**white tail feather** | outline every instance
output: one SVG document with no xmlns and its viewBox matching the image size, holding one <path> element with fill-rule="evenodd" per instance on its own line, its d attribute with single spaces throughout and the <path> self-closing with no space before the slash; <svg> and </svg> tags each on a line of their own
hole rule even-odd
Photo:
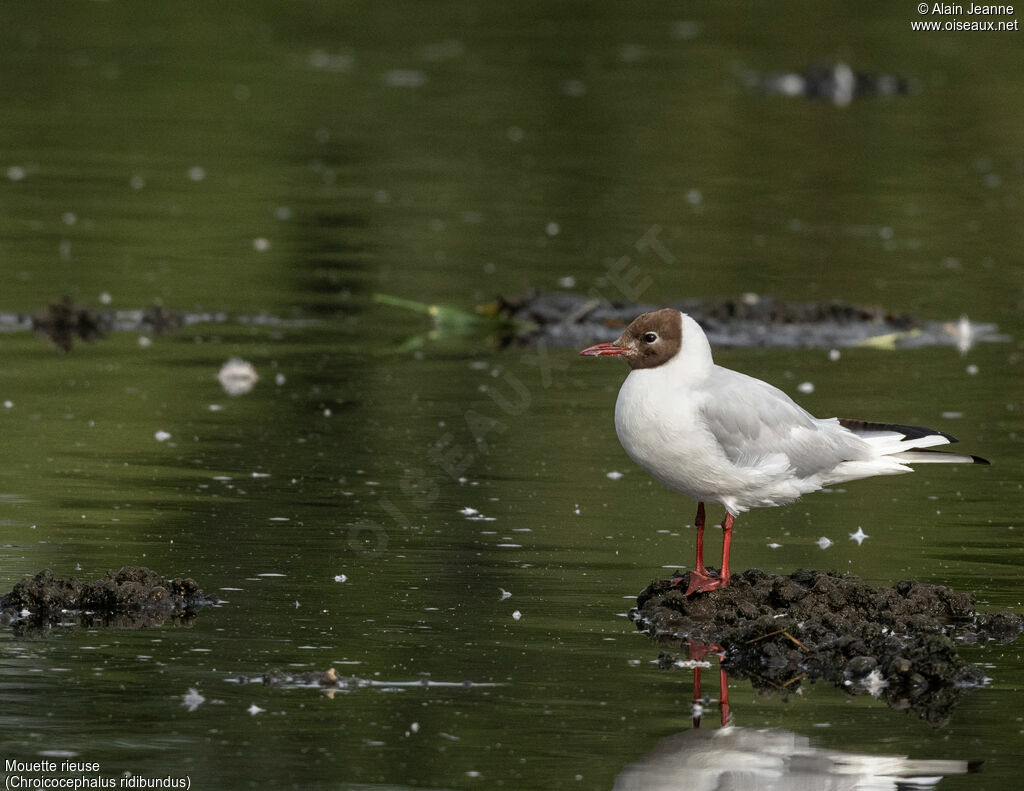
<svg viewBox="0 0 1024 791">
<path fill-rule="evenodd" d="M 926 451 L 916 452 L 912 450 L 894 454 L 890 454 L 891 458 L 897 459 L 902 462 L 911 464 L 916 463 L 954 463 L 969 464 L 976 463 L 975 457 L 969 455 L 950 453 L 938 451 Z"/>
</svg>

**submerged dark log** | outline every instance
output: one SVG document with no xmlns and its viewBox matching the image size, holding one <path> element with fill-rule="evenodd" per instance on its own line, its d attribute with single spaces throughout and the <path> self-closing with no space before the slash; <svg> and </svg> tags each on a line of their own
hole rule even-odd
<svg viewBox="0 0 1024 791">
<path fill-rule="evenodd" d="M 882 348 L 910 348 L 928 346 L 957 346 L 964 351 L 975 343 L 1006 340 L 993 324 L 971 322 L 965 317 L 943 321 L 930 321 L 876 307 L 866 307 L 837 302 L 794 302 L 750 293 L 737 298 L 694 298 L 659 304 L 613 302 L 580 293 L 528 291 L 469 309 L 423 303 L 377 293 L 374 298 L 379 303 L 428 316 L 433 328 L 412 338 L 395 351 L 406 351 L 449 336 L 474 336 L 490 339 L 501 345 L 535 345 L 574 348 L 613 340 L 639 314 L 670 306 L 691 315 L 702 326 L 713 346 L 832 348 L 867 346 Z M 118 331 L 164 334 L 197 325 L 214 324 L 262 325 L 280 327 L 306 327 L 322 325 L 320 319 L 284 318 L 270 315 L 232 316 L 222 312 L 185 312 L 163 307 L 129 310 L 99 310 L 77 304 L 67 297 L 32 316 L 0 312 L 0 332 L 33 329 L 49 338 L 63 351 L 68 352 L 76 341 L 92 341 Z"/>
<path fill-rule="evenodd" d="M 876 307 L 865 307 L 836 302 L 791 302 L 768 296 L 748 294 L 738 298 L 695 298 L 658 304 L 611 302 L 578 294 L 558 292 L 527 293 L 499 301 L 496 310 L 521 328 L 517 341 L 527 343 L 544 343 L 550 346 L 578 348 L 600 342 L 612 342 L 637 315 L 667 307 L 679 309 L 694 318 L 704 329 L 712 346 L 827 348 L 866 346 L 884 348 L 934 346 L 969 346 L 976 342 L 1005 340 L 994 325 L 973 323 L 964 318 L 946 321 L 928 321 Z"/>
</svg>

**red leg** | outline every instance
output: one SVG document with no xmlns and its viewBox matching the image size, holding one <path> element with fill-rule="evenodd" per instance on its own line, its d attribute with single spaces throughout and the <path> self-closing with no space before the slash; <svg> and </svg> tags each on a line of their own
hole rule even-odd
<svg viewBox="0 0 1024 791">
<path fill-rule="evenodd" d="M 719 702 L 722 727 L 726 727 L 730 723 L 731 717 L 731 710 L 728 696 L 727 677 L 725 671 L 720 669 L 720 697 Z"/>
<path fill-rule="evenodd" d="M 704 567 L 702 557 L 703 550 L 702 529 L 698 527 L 698 559 L 697 566 L 689 576 L 689 583 L 686 595 L 705 592 L 724 587 L 728 584 L 731 576 L 729 569 L 729 556 L 734 518 L 728 511 L 721 526 L 723 531 L 723 555 L 721 571 L 714 576 Z M 702 503 L 697 515 L 701 515 Z"/>
<path fill-rule="evenodd" d="M 733 515 L 727 512 L 724 520 L 722 524 L 723 536 L 723 549 L 722 564 L 720 574 L 723 587 L 729 583 L 731 576 L 729 566 L 729 562 L 732 532 L 734 520 Z"/>
<path fill-rule="evenodd" d="M 705 511 L 703 502 L 699 502 L 695 519 L 695 526 L 697 530 L 696 547 L 696 557 L 695 568 L 701 573 L 706 575 L 707 572 L 703 560 L 703 540 L 705 525 Z"/>
</svg>

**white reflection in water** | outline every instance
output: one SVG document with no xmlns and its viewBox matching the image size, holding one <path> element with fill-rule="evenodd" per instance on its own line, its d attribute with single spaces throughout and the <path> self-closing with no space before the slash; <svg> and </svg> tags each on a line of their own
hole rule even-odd
<svg viewBox="0 0 1024 791">
<path fill-rule="evenodd" d="M 812 747 L 808 737 L 781 729 L 754 729 L 730 725 L 716 730 L 691 729 L 662 739 L 651 753 L 627 766 L 616 780 L 613 791 L 668 791 L 685 787 L 694 791 L 705 789 L 748 789 L 760 791 L 819 791 L 824 788 L 839 791 L 909 791 L 934 788 L 944 776 L 968 773 L 968 762 L 957 760 L 915 760 L 904 756 L 846 752 Z"/>
</svg>

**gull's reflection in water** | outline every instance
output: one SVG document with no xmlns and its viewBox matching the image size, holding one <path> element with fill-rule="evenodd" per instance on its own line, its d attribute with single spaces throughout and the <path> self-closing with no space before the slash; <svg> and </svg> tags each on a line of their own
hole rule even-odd
<svg viewBox="0 0 1024 791">
<path fill-rule="evenodd" d="M 662 738 L 651 752 L 625 767 L 616 780 L 613 791 L 801 791 L 922 791 L 936 788 L 943 777 L 979 770 L 978 763 L 956 760 L 915 760 L 905 756 L 847 752 L 813 747 L 808 737 L 783 729 L 739 727 L 733 724 L 728 695 L 726 673 L 719 668 L 720 692 L 717 701 L 701 697 L 701 670 L 711 666 L 705 659 L 706 654 L 716 652 L 715 647 L 690 644 L 690 665 L 694 669 L 693 729 Z M 721 728 L 700 729 L 701 719 L 708 706 L 717 704 L 720 711 Z"/>
</svg>

